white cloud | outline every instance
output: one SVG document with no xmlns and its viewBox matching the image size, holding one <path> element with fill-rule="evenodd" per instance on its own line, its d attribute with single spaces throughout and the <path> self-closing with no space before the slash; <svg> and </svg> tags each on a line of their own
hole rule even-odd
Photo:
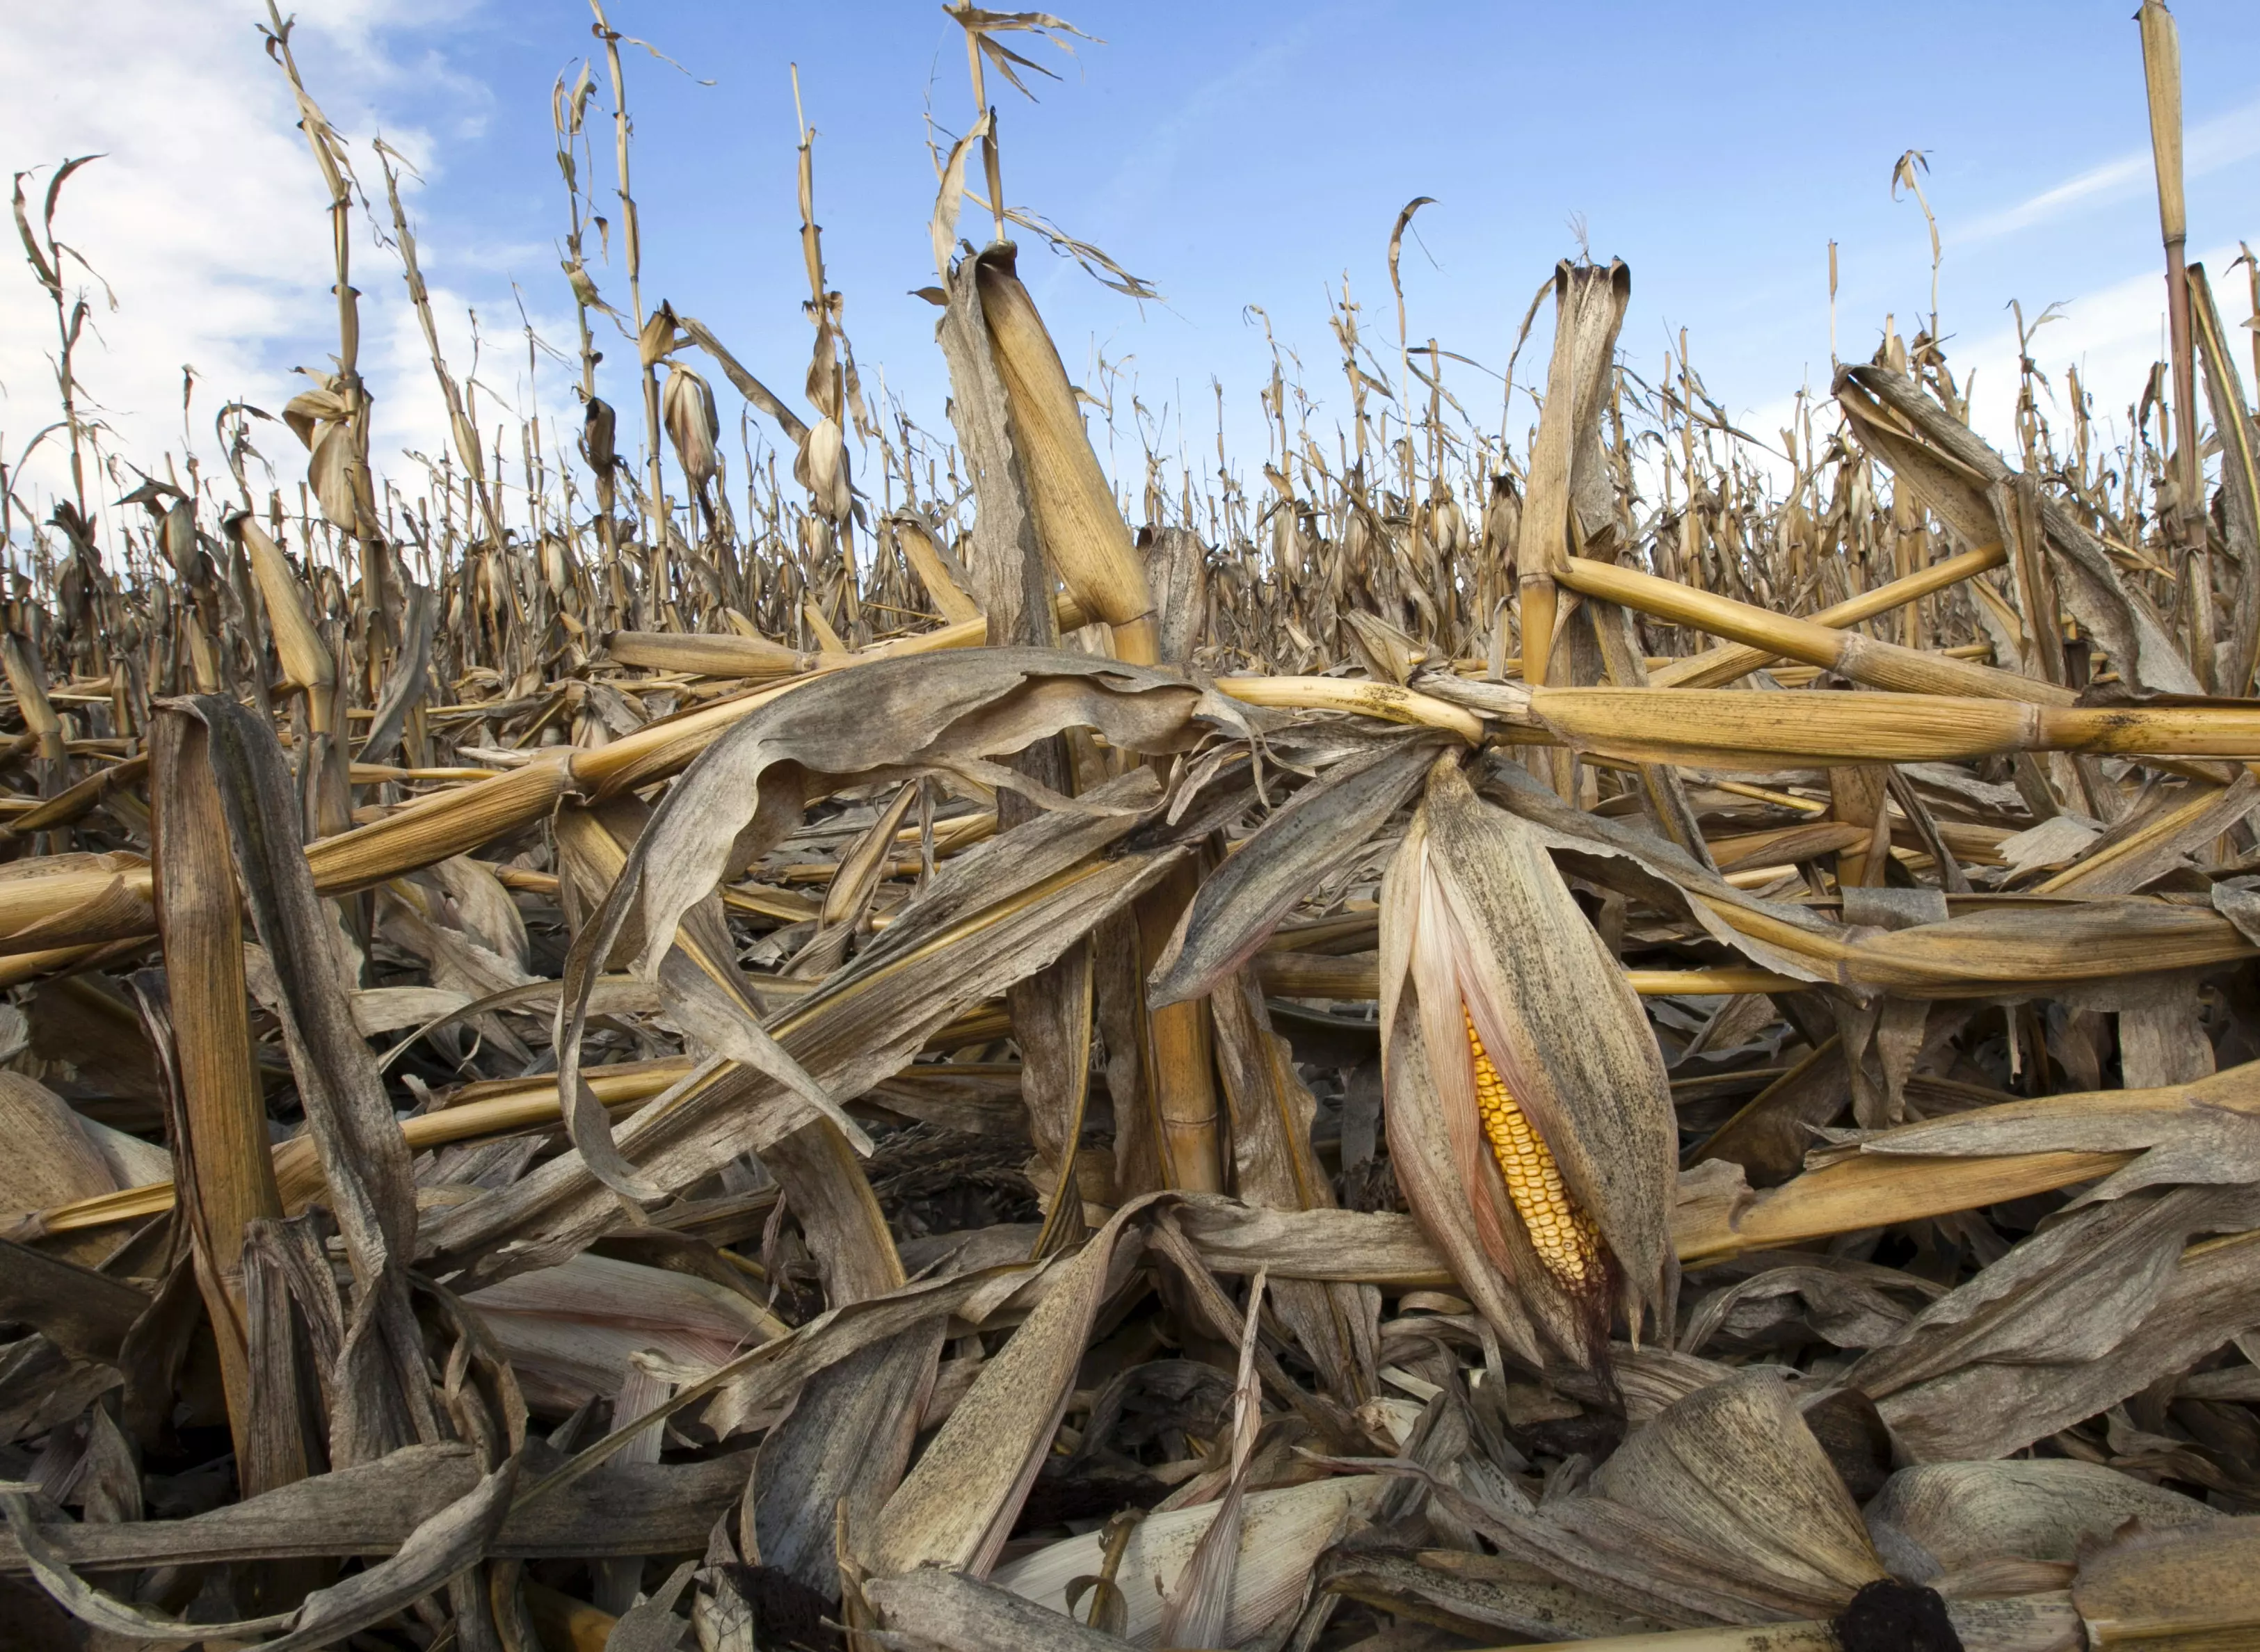
<svg viewBox="0 0 2260 1652">
<path fill-rule="evenodd" d="M 0 165 L 39 170 L 25 184 L 35 213 L 54 166 L 67 155 L 102 154 L 65 186 L 55 225 L 60 239 L 83 254 L 117 295 L 114 312 L 89 282 L 90 318 L 76 361 L 84 397 L 110 430 L 108 449 L 153 470 L 189 446 L 210 475 L 223 474 L 211 421 L 225 402 L 240 398 L 274 412 L 304 383 L 292 367 L 327 368 L 337 347 L 325 198 L 282 74 L 262 50 L 256 0 L 75 0 L 75 4 L 0 6 L 0 58 L 19 67 L 9 99 L 0 101 Z M 475 135 L 486 119 L 488 92 L 454 72 L 430 40 L 442 12 L 431 0 L 331 0 L 299 23 L 298 50 L 312 93 L 349 141 L 355 168 L 383 216 L 382 175 L 366 139 L 379 130 L 436 184 L 442 145 L 401 114 L 438 111 L 447 136 Z M 398 456 L 405 447 L 440 453 L 445 417 L 393 253 L 375 245 L 357 204 L 353 238 L 354 282 L 361 293 L 362 369 L 376 398 L 375 461 L 408 490 L 421 492 L 421 473 Z M 502 390 L 522 379 L 523 338 L 504 269 L 545 270 L 554 258 L 545 247 L 455 246 L 418 237 L 449 362 L 460 375 L 470 367 L 467 297 L 449 280 L 468 279 L 482 304 L 488 381 Z M 0 259 L 0 444 L 11 462 L 28 438 L 56 418 L 54 311 L 27 266 Z M 297 441 L 278 424 L 254 426 L 254 440 L 292 494 L 304 459 Z M 52 443 L 25 473 L 34 504 L 64 483 L 60 448 Z M 89 478 L 89 504 L 106 518 L 122 487 Z M 186 433 L 182 412 L 182 366 L 194 368 L 197 390 Z M 414 222 L 418 187 L 408 179 L 403 191 Z"/>
<path fill-rule="evenodd" d="M 2125 434 L 2125 415 L 2147 381 L 2151 366 L 2167 356 L 2165 283 L 2161 265 L 2063 302 L 2056 318 L 2033 333 L 2030 348 L 2035 362 L 2049 378 L 2053 401 L 2044 390 L 2042 411 L 2056 430 L 2066 433 L 2071 419 L 2065 365 L 2077 366 L 2081 385 L 2094 394 L 2093 417 L 2118 440 Z M 1999 445 L 2013 446 L 2013 411 L 2018 386 L 2019 356 L 2013 321 L 2006 323 L 1956 351 L 1957 366 L 1966 374 L 1974 371 L 1971 414 L 1973 426 Z M 2205 251 L 2201 261 L 2216 277 L 2215 292 L 2234 321 L 2241 306 L 2217 278 L 2239 254 L 2235 244 L 2227 243 Z M 2038 311 L 2028 305 L 2028 326 Z"/>
<path fill-rule="evenodd" d="M 2092 168 L 1944 235 L 1949 246 L 1967 246 L 2009 235 L 2063 217 L 2156 189 L 2152 154 L 2146 147 Z M 2221 114 L 2189 129 L 2184 138 L 2185 179 L 2195 179 L 2260 154 L 2260 101 Z"/>
</svg>

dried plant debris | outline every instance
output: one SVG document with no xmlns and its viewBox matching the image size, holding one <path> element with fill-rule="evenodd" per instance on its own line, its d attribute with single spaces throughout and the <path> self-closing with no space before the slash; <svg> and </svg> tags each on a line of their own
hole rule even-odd
<svg viewBox="0 0 2260 1652">
<path fill-rule="evenodd" d="M 1005 205 L 987 69 L 1014 85 L 1069 24 L 961 6 L 980 118 L 947 157 L 933 230 L 954 439 L 870 397 L 822 268 L 811 133 L 799 152 L 814 348 L 800 397 L 774 393 L 704 324 L 643 301 L 632 217 L 620 283 L 594 241 L 590 100 L 626 94 L 619 33 L 554 102 L 587 418 L 576 446 L 527 424 L 522 489 L 440 345 L 388 152 L 381 154 L 404 271 L 455 428 L 425 497 L 376 477 L 345 233 L 341 354 L 282 415 L 308 448 L 305 489 L 254 492 L 247 410 L 230 409 L 233 489 L 168 461 L 112 507 L 92 490 L 124 464 L 76 398 L 62 170 L 17 214 L 34 274 L 56 301 L 74 490 L 31 522 L 9 480 L 0 737 L 0 1640 L 31 1648 L 349 1646 L 361 1652 L 1240 1648 L 1318 1652 L 1532 1644 L 2000 1652 L 2260 1642 L 2260 489 L 2245 388 L 2206 272 L 2181 264 L 2172 20 L 2151 0 L 2141 15 L 2166 214 L 2174 347 L 2115 450 L 2075 388 L 2058 430 L 2028 358 L 2013 454 L 1979 436 L 1935 327 L 1844 368 L 1762 465 L 1679 353 L 1651 385 L 1615 351 L 1631 272 L 1565 263 L 1539 423 L 1520 451 L 1467 416 L 1438 346 L 1376 354 L 1340 301 L 1349 411 L 1337 444 L 1275 375 L 1263 489 L 1119 494 L 1008 242 L 961 243 L 969 204 L 1144 293 L 1108 256 Z M 354 175 L 274 17 L 271 42 L 342 224 Z M 717 397 L 737 394 L 795 461 L 735 477 Z M 597 329 L 636 335 L 643 421 L 597 397 Z"/>
</svg>

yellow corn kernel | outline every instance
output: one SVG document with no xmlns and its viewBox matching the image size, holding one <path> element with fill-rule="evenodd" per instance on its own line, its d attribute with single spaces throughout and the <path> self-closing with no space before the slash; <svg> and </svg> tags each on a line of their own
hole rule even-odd
<svg viewBox="0 0 2260 1652">
<path fill-rule="evenodd" d="M 1552 1152 L 1513 1097 L 1484 1048 L 1471 1017 L 1463 1009 L 1473 1062 L 1477 1105 L 1482 1124 L 1513 1203 L 1541 1262 L 1566 1289 L 1591 1288 L 1600 1284 L 1601 1240 L 1598 1228 L 1569 1197 Z"/>
</svg>

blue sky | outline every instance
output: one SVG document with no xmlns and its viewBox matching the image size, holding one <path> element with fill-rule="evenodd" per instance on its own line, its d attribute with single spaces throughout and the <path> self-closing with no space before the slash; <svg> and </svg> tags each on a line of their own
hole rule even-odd
<svg viewBox="0 0 2260 1652">
<path fill-rule="evenodd" d="M 1395 355 L 1384 246 L 1398 207 L 1432 195 L 1403 257 L 1411 330 L 1498 369 L 1533 289 L 1579 241 L 1633 268 L 1628 359 L 1650 375 L 1682 325 L 1713 396 L 1763 431 L 1802 382 L 1825 390 L 1828 368 L 1827 241 L 1840 242 L 1842 349 L 1864 356 L 1886 311 L 1908 329 L 1928 306 L 1929 248 L 1920 212 L 1888 187 L 1899 153 L 1920 147 L 1946 245 L 1940 301 L 1952 358 L 1980 368 L 1981 410 L 2006 387 L 2010 298 L 2070 307 L 2038 340 L 2044 365 L 2080 359 L 2105 410 L 2136 396 L 2163 307 L 2138 44 L 2128 0 L 1961 5 L 1186 4 L 1073 6 L 1066 15 L 1106 43 L 1022 48 L 1059 74 L 1032 104 L 997 82 L 1007 197 L 1099 245 L 1166 296 L 1141 308 L 1024 240 L 1022 266 L 1077 378 L 1098 350 L 1124 365 L 1148 408 L 1190 404 L 1191 443 L 1213 453 L 1212 375 L 1225 383 L 1234 456 L 1248 471 L 1262 457 L 1255 397 L 1269 360 L 1245 305 L 1262 305 L 1329 420 L 1342 398 L 1325 304 L 1346 274 L 1377 351 Z M 774 388 L 796 389 L 805 361 L 790 63 L 817 137 L 817 212 L 859 361 L 936 429 L 946 386 L 927 305 L 906 291 L 932 281 L 927 116 L 957 132 L 970 118 L 962 35 L 930 0 L 805 6 L 699 0 L 617 0 L 613 24 L 672 54 L 688 75 L 632 50 L 627 61 L 647 295 L 704 318 Z M 119 291 L 83 372 L 134 447 L 180 443 L 179 364 L 193 362 L 205 384 L 189 440 L 225 394 L 287 397 L 289 367 L 326 353 L 325 238 L 312 171 L 241 0 L 79 0 L 66 21 L 11 7 L 0 41 L 38 92 L 0 118 L 10 169 L 107 149 L 67 197 L 63 227 Z M 550 85 L 594 48 L 583 0 L 342 0 L 302 7 L 301 63 L 376 185 L 365 139 L 380 131 L 424 168 L 410 205 L 454 350 L 467 348 L 466 306 L 479 310 L 496 391 L 523 397 L 513 282 L 547 340 L 567 346 L 570 312 L 555 256 L 564 217 L 547 118 Z M 2222 268 L 2239 238 L 2260 235 L 2260 6 L 2182 0 L 2192 256 L 2209 256 L 2230 318 L 2248 314 L 2242 275 Z M 358 251 L 383 452 L 434 437 L 439 418 L 395 270 L 362 231 Z M 42 421 L 44 322 L 27 279 L 0 284 L 0 426 L 11 453 Z M 1496 420 L 1498 383 L 1458 367 L 1449 383 L 1478 418 Z M 1543 325 L 1520 376 L 1543 375 Z M 609 129 L 601 129 L 597 170 L 610 187 Z M 617 263 L 598 282 L 626 302 Z"/>
</svg>

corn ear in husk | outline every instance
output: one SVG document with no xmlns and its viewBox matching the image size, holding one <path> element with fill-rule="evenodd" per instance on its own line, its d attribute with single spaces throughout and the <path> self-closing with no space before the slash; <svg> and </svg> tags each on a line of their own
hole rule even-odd
<svg viewBox="0 0 2260 1652">
<path fill-rule="evenodd" d="M 1676 1129 L 1666 1073 L 1637 999 L 1537 839 L 1520 820 L 1480 802 L 1452 759 L 1432 768 L 1425 797 L 1384 883 L 1381 925 L 1384 1059 L 1390 1148 L 1408 1200 L 1464 1286 L 1505 1341 L 1531 1358 L 1530 1325 L 1565 1355 L 1588 1366 L 1602 1361 L 1613 1312 L 1621 1306 L 1635 1334 L 1651 1312 L 1667 1325 L 1677 1277 L 1667 1223 L 1675 1190 Z"/>
<path fill-rule="evenodd" d="M 1028 500 L 1048 561 L 1085 611 L 1112 626 L 1117 657 L 1137 663 L 1154 663 L 1158 658 L 1159 635 L 1150 582 L 1089 438 L 1059 354 L 1007 252 L 997 249 L 976 261 L 981 302 L 997 368 L 1005 388 L 1015 446 L 1026 478 Z"/>
</svg>

